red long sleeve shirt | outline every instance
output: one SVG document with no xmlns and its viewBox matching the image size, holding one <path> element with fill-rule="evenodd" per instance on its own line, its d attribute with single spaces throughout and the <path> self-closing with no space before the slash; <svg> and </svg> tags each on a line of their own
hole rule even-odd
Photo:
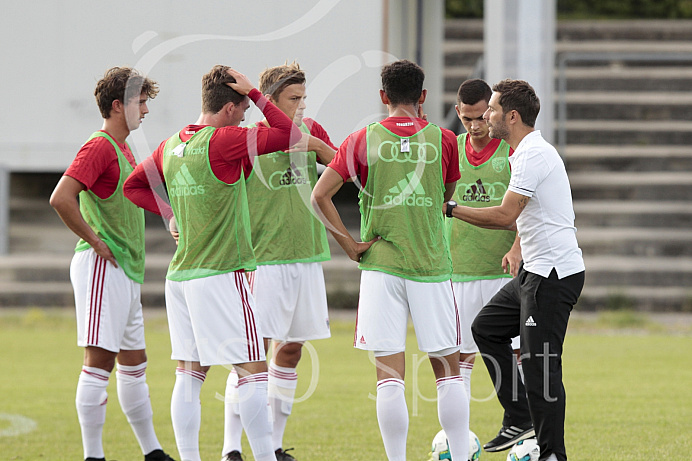
<svg viewBox="0 0 692 461">
<path fill-rule="evenodd" d="M 301 136 L 301 131 L 283 112 L 265 98 L 256 88 L 247 95 L 263 113 L 272 127 L 262 125 L 251 128 L 228 126 L 216 129 L 209 141 L 209 160 L 213 174 L 221 181 L 230 184 L 236 182 L 243 172 L 243 167 L 251 164 L 250 159 L 252 155 L 260 155 L 285 149 L 297 142 Z M 138 206 L 169 219 L 173 217 L 170 205 L 154 190 L 164 183 L 163 174 L 163 152 L 167 140 L 162 142 L 152 154 L 139 164 L 125 182 L 124 189 L 125 196 Z M 188 125 L 178 133 L 183 143 L 189 139 L 205 125 Z"/>
</svg>

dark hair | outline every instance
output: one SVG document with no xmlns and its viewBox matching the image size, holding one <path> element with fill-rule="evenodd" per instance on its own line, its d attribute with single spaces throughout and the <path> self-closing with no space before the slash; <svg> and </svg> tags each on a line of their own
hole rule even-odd
<svg viewBox="0 0 692 461">
<path fill-rule="evenodd" d="M 382 87 L 391 104 L 395 105 L 404 104 L 416 104 L 419 100 L 423 90 L 423 82 L 425 77 L 423 69 L 413 62 L 406 60 L 400 60 L 384 66 L 381 71 Z"/>
<path fill-rule="evenodd" d="M 499 102 L 504 114 L 512 110 L 516 110 L 522 118 L 522 122 L 526 125 L 533 128 L 540 109 L 540 101 L 533 88 L 526 81 L 506 79 L 496 84 L 492 88 L 494 92 L 500 93 Z"/>
<path fill-rule="evenodd" d="M 473 105 L 484 99 L 486 103 L 490 100 L 492 93 L 490 86 L 482 79 L 470 79 L 463 82 L 458 89 L 457 98 L 457 103 L 460 104 Z"/>
<path fill-rule="evenodd" d="M 131 98 L 139 96 L 144 93 L 151 99 L 155 98 L 159 91 L 157 82 L 143 76 L 135 69 L 128 67 L 114 67 L 106 71 L 103 77 L 97 83 L 94 93 L 101 115 L 105 120 L 110 117 L 113 101 L 120 100 L 125 105 Z"/>
<path fill-rule="evenodd" d="M 286 63 L 282 65 L 266 69 L 259 75 L 259 90 L 264 94 L 270 95 L 276 99 L 286 87 L 295 84 L 304 84 L 306 80 L 305 74 L 296 61 L 290 64 Z"/>
<path fill-rule="evenodd" d="M 235 78 L 228 74 L 229 66 L 215 65 L 202 79 L 202 112 L 216 114 L 229 102 L 238 105 L 243 101 L 245 97 L 231 88 L 227 83 L 235 83 Z"/>
</svg>

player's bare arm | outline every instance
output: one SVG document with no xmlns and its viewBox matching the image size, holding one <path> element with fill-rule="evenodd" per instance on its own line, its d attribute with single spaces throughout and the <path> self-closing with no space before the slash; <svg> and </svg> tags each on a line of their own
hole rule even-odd
<svg viewBox="0 0 692 461">
<path fill-rule="evenodd" d="M 348 232 L 332 200 L 333 196 L 337 193 L 344 183 L 343 178 L 334 170 L 327 167 L 316 184 L 311 197 L 312 204 L 319 218 L 351 259 L 355 261 L 359 261 L 361 257 L 379 237 L 367 242 L 357 242 Z"/>
<path fill-rule="evenodd" d="M 507 191 L 500 206 L 481 208 L 473 208 L 465 206 L 457 206 L 452 211 L 453 217 L 457 218 L 476 226 L 489 229 L 495 229 L 516 230 L 516 220 L 528 203 L 531 198 L 511 191 Z M 447 207 L 445 203 L 444 209 L 445 213 Z"/>
<path fill-rule="evenodd" d="M 91 246 L 98 255 L 108 261 L 116 267 L 118 266 L 113 254 L 105 242 L 99 238 L 90 226 L 84 220 L 79 207 L 79 202 L 77 198 L 80 192 L 86 189 L 82 183 L 69 176 L 63 176 L 50 197 L 50 203 L 67 227 Z"/>
</svg>

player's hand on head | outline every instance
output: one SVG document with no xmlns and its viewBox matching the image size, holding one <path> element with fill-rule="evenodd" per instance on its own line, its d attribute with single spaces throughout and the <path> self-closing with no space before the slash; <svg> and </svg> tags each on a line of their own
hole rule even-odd
<svg viewBox="0 0 692 461">
<path fill-rule="evenodd" d="M 103 240 L 98 240 L 100 241 L 92 246 L 97 255 L 101 257 L 112 264 L 117 268 L 118 266 L 117 262 L 112 252 L 108 246 Z"/>
<path fill-rule="evenodd" d="M 247 95 L 254 87 L 254 86 L 247 77 L 243 74 L 231 68 L 226 71 L 230 75 L 237 81 L 225 83 L 230 87 L 237 92 L 242 95 Z"/>
</svg>

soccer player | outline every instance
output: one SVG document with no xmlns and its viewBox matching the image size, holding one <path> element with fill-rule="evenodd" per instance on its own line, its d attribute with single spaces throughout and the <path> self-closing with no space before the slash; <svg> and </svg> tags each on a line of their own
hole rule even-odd
<svg viewBox="0 0 692 461">
<path fill-rule="evenodd" d="M 243 74 L 219 64 L 202 78 L 202 112 L 196 123 L 187 126 L 162 143 L 130 176 L 125 185 L 125 195 L 137 205 L 175 221 L 179 234 L 178 246 L 169 267 L 166 283 L 166 302 L 172 346 L 172 358 L 178 362 L 171 406 L 172 420 L 179 452 L 183 460 L 199 461 L 199 434 L 201 418 L 200 391 L 210 365 L 233 364 L 239 376 L 240 416 L 256 461 L 276 460 L 272 445 L 267 400 L 267 365 L 253 300 L 244 271 L 256 269 L 256 262 L 251 242 L 247 197 L 242 165 L 252 153 L 263 154 L 287 148 L 296 143 L 301 134 L 297 126 L 258 91 Z M 250 129 L 238 127 L 250 104 L 247 95 L 263 112 L 272 127 L 260 126 Z M 163 181 L 171 206 L 165 205 L 157 190 Z"/>
<path fill-rule="evenodd" d="M 510 281 L 512 276 L 517 274 L 521 256 L 519 241 L 514 231 L 482 229 L 459 220 L 448 220 L 453 270 L 452 279 L 455 298 L 459 313 L 462 332 L 462 343 L 460 351 L 460 372 L 467 390 L 467 396 L 471 399 L 471 375 L 478 350 L 471 332 L 471 324 L 481 309 L 500 288 Z M 483 118 L 493 90 L 482 79 L 471 79 L 463 82 L 458 89 L 456 111 L 461 122 L 467 132 L 457 137 L 458 142 L 461 178 L 457 183 L 453 201 L 472 207 L 484 207 L 500 205 L 510 178 L 509 156 L 514 152 L 504 140 L 490 138 L 488 125 Z M 518 336 L 512 340 L 512 348 L 518 354 L 519 340 Z"/>
<path fill-rule="evenodd" d="M 312 197 L 313 203 L 337 241 L 352 260 L 359 261 L 362 272 L 354 347 L 374 352 L 377 375 L 377 416 L 388 460 L 406 461 L 406 442 L 408 427 L 408 415 L 404 393 L 405 347 L 408 316 L 412 318 L 420 349 L 428 354 L 437 381 L 439 421 L 448 436 L 452 459 L 466 459 L 469 443 L 469 403 L 459 371 L 460 333 L 451 282 L 451 261 L 445 231 L 443 203 L 451 198 L 459 175 L 457 142 L 454 134 L 422 119 L 422 108 L 427 92 L 423 87 L 424 72 L 418 65 L 404 59 L 384 66 L 381 73 L 382 87 L 379 98 L 388 107 L 389 117 L 351 134 L 339 148 L 335 157 L 316 185 Z M 360 182 L 361 242 L 354 240 L 347 231 L 331 199 L 349 178 Z"/>
<path fill-rule="evenodd" d="M 263 94 L 299 126 L 303 134 L 301 142 L 289 149 L 253 158 L 247 184 L 252 240 L 258 266 L 249 276 L 266 343 L 274 338 L 273 355 L 269 365 L 268 391 L 273 421 L 273 438 L 276 455 L 279 461 L 295 459 L 283 449 L 283 437 L 288 417 L 291 413 L 297 382 L 296 368 L 301 356 L 304 341 L 328 338 L 330 334 L 325 286 L 321 262 L 331 258 L 324 224 L 315 216 L 309 199 L 317 178 L 316 161 L 326 165 L 333 159 L 336 150 L 327 133 L 316 121 L 303 117 L 306 95 L 304 72 L 296 62 L 266 69 L 260 74 L 259 89 Z M 232 370 L 227 379 L 224 460 L 232 461 L 241 459 L 241 440 L 242 428 L 238 413 L 237 374 Z M 271 126 L 265 118 L 257 126 Z"/>
<path fill-rule="evenodd" d="M 500 205 L 481 209 L 446 203 L 445 212 L 476 226 L 494 229 L 506 229 L 516 225 L 520 237 L 523 263 L 517 276 L 501 289 L 479 313 L 472 325 L 472 332 L 496 388 L 499 400 L 505 411 L 506 419 L 497 437 L 486 445 L 488 451 L 498 451 L 509 448 L 520 439 L 530 436 L 534 429 L 540 446 L 541 460 L 567 460 L 564 439 L 565 392 L 562 380 L 562 350 L 570 313 L 583 288 L 585 268 L 581 251 L 577 242 L 571 191 L 564 164 L 555 148 L 543 139 L 534 126 L 540 107 L 539 99 L 530 85 L 522 80 L 503 80 L 494 86 L 488 109 L 484 115 L 490 129 L 491 137 L 505 140 L 515 151 L 511 158 L 512 174 L 508 189 Z M 520 333 L 524 382 L 513 382 L 516 375 L 516 364 L 510 352 L 510 340 Z"/>
<path fill-rule="evenodd" d="M 147 101 L 156 97 L 159 90 L 156 82 L 127 67 L 113 67 L 98 81 L 94 94 L 104 122 L 101 130 L 94 132 L 81 148 L 52 193 L 50 202 L 65 224 L 80 238 L 71 263 L 70 274 L 75 296 L 78 345 L 85 348 L 84 361 L 77 387 L 76 404 L 81 431 L 85 459 L 89 461 L 105 460 L 101 434 L 106 418 L 107 386 L 117 358 L 118 364 L 116 375 L 118 397 L 122 408 L 148 461 L 173 459 L 163 452 L 155 434 L 146 375 L 147 362 L 140 292 L 144 274 L 144 213 L 123 196 L 122 184 L 137 163 L 126 140 L 132 130 L 137 129 L 148 112 Z"/>
</svg>

